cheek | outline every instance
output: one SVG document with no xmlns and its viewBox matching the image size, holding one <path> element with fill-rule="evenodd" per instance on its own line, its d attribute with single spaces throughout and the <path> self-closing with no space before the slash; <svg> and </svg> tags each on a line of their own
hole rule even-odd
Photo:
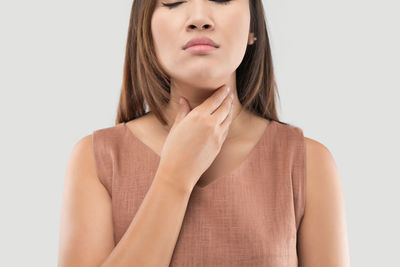
<svg viewBox="0 0 400 267">
<path fill-rule="evenodd" d="M 173 26 L 171 24 L 171 19 L 166 17 L 161 14 L 154 13 L 151 22 L 151 32 L 153 40 L 154 51 L 156 55 L 158 62 L 167 74 L 170 75 L 171 64 L 173 64 L 173 59 L 171 51 L 175 50 L 174 44 L 171 39 L 171 35 L 172 36 L 176 35 L 176 30 L 174 34 Z"/>
<path fill-rule="evenodd" d="M 225 21 L 225 29 L 230 29 L 230 33 L 233 35 L 234 40 L 241 42 L 246 42 L 247 44 L 249 31 L 250 23 L 250 15 L 248 7 L 244 6 L 241 6 L 241 7 L 234 10 L 232 12 L 229 17 L 230 17 L 230 19 Z"/>
<path fill-rule="evenodd" d="M 151 22 L 151 30 L 154 43 L 156 50 L 161 52 L 161 53 L 166 50 L 167 50 L 171 49 L 168 47 L 171 43 L 172 42 L 168 41 L 172 35 L 173 32 L 167 18 L 160 15 L 154 15 Z"/>
<path fill-rule="evenodd" d="M 225 44 L 228 48 L 226 52 L 230 54 L 230 63 L 238 67 L 243 58 L 247 48 L 248 38 L 249 34 L 250 20 L 249 10 L 246 10 L 244 6 L 241 10 L 236 10 L 229 16 L 230 20 L 225 20 L 223 28 L 226 29 L 226 39 L 227 43 Z M 247 11 L 248 12 L 243 12 L 243 9 Z"/>
</svg>

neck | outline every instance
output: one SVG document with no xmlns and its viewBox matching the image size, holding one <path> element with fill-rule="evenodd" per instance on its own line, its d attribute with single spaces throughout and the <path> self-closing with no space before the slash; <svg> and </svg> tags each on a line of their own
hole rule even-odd
<svg viewBox="0 0 400 267">
<path fill-rule="evenodd" d="M 209 97 L 214 93 L 215 89 L 214 90 L 194 88 L 184 90 L 178 87 L 171 87 L 171 93 L 169 102 L 162 111 L 166 118 L 168 125 L 162 125 L 166 132 L 169 132 L 172 126 L 176 116 L 179 109 L 179 105 L 178 101 L 180 96 L 182 96 L 189 102 L 190 110 L 191 110 L 200 105 Z M 248 111 L 245 111 L 242 107 L 241 103 L 238 99 L 236 85 L 226 84 L 231 87 L 232 91 L 234 94 L 233 102 L 234 104 L 232 112 L 233 117 L 226 140 L 231 140 L 240 136 L 243 131 L 244 126 L 248 124 L 250 116 Z"/>
</svg>

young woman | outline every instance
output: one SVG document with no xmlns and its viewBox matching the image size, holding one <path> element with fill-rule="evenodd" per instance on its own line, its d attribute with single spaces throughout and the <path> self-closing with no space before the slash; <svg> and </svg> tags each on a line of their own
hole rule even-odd
<svg viewBox="0 0 400 267">
<path fill-rule="evenodd" d="M 301 128 L 279 121 L 276 110 L 276 88 L 270 46 L 261 0 L 190 0 L 177 2 L 170 0 L 134 0 L 132 8 L 126 50 L 123 82 L 115 126 L 96 130 L 90 135 L 84 137 L 75 145 L 69 162 L 66 176 L 61 220 L 59 266 L 264 266 L 349 267 L 349 260 L 344 206 L 339 175 L 333 157 L 327 148 L 320 143 L 304 136 Z"/>
</svg>

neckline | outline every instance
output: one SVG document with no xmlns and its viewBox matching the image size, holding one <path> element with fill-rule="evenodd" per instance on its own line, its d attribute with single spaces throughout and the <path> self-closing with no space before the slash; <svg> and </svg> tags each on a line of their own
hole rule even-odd
<svg viewBox="0 0 400 267">
<path fill-rule="evenodd" d="M 243 160 L 226 174 L 219 177 L 204 185 L 205 186 L 200 186 L 196 183 L 192 191 L 197 190 L 201 191 L 206 189 L 217 185 L 228 178 L 231 177 L 246 165 L 249 160 L 254 157 L 259 146 L 264 142 L 265 138 L 270 131 L 270 128 L 276 124 L 276 121 L 270 119 L 269 122 L 265 128 L 261 136 L 254 146 L 252 147 L 250 151 L 247 155 L 244 160 Z M 125 133 L 135 140 L 136 140 L 138 144 L 148 151 L 160 161 L 160 155 L 153 150 L 148 146 L 141 141 L 138 137 L 136 137 L 126 124 L 126 122 L 121 122 L 124 129 Z"/>
</svg>

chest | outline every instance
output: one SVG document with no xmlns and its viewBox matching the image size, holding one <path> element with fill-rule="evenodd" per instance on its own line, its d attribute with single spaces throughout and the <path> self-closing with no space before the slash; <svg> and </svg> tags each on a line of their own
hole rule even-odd
<svg viewBox="0 0 400 267">
<path fill-rule="evenodd" d="M 255 169 L 254 161 L 249 161 L 240 166 L 235 172 L 202 188 L 197 186 L 191 194 L 171 261 L 171 266 L 297 266 L 296 241 L 296 230 L 290 172 L 280 170 L 279 176 L 277 170 L 266 165 L 259 168 L 257 172 L 249 171 Z M 148 177 L 142 177 L 131 185 L 125 184 L 120 187 L 114 184 L 113 201 L 113 214 L 115 237 L 117 242 L 125 232 L 140 206 L 151 183 L 151 171 Z"/>
<path fill-rule="evenodd" d="M 278 194 L 272 194 L 266 195 L 267 191 L 255 188 L 243 183 L 239 183 L 241 188 L 237 187 L 218 195 L 213 192 L 194 191 L 191 197 L 173 255 L 170 266 L 297 266 L 296 239 L 295 221 L 293 213 L 293 208 L 290 202 L 290 192 L 286 193 L 282 191 Z"/>
<path fill-rule="evenodd" d="M 196 186 L 204 188 L 215 181 L 219 179 L 223 179 L 230 175 L 244 163 L 251 158 L 254 147 L 254 142 L 242 140 L 230 143 L 225 143 L 221 150 L 207 170 L 201 175 L 198 181 Z"/>
</svg>

